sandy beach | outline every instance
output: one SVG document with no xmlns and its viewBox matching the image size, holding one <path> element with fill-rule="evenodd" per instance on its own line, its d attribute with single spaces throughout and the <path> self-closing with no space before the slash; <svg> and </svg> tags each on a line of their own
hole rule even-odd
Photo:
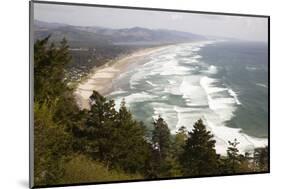
<svg viewBox="0 0 281 189">
<path fill-rule="evenodd" d="M 89 103 L 89 98 L 91 95 L 93 90 L 98 91 L 100 94 L 105 95 L 109 93 L 112 89 L 112 81 L 127 69 L 127 67 L 131 62 L 135 62 L 135 61 L 158 51 L 166 48 L 172 45 L 167 45 L 165 46 L 148 48 L 139 50 L 125 56 L 117 58 L 117 60 L 108 62 L 104 65 L 97 68 L 94 68 L 92 73 L 88 76 L 86 80 L 80 83 L 77 87 L 74 93 L 78 104 L 81 109 L 88 109 L 90 108 Z"/>
</svg>

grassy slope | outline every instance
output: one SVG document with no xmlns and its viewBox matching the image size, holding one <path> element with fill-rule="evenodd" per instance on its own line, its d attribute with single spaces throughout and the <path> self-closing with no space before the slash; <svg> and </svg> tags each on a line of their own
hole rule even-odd
<svg viewBox="0 0 281 189">
<path fill-rule="evenodd" d="M 83 155 L 78 155 L 73 157 L 73 159 L 68 162 L 65 167 L 65 173 L 62 179 L 62 183 L 67 184 L 75 183 L 92 182 L 112 181 L 121 180 L 143 179 L 143 177 L 139 175 L 131 174 L 126 174 L 121 171 L 113 170 L 107 170 L 105 166 L 102 163 L 91 160 L 85 156 Z"/>
</svg>

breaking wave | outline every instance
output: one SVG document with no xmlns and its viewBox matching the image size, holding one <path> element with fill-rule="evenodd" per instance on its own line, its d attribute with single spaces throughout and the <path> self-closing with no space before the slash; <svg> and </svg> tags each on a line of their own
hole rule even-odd
<svg viewBox="0 0 281 189">
<path fill-rule="evenodd" d="M 240 151 L 245 152 L 251 150 L 255 147 L 259 147 L 267 145 L 267 139 L 248 136 L 239 128 L 231 128 L 226 126 L 226 122 L 231 120 L 235 115 L 237 108 L 242 105 L 239 99 L 239 92 L 224 84 L 220 78 L 216 78 L 220 68 L 206 63 L 202 61 L 202 57 L 199 53 L 204 46 L 215 43 L 214 41 L 200 42 L 181 44 L 167 47 L 150 55 L 150 57 L 145 57 L 143 64 L 138 64 L 134 70 L 131 70 L 127 77 L 122 78 L 122 81 L 129 83 L 128 87 L 112 93 L 110 96 L 115 99 L 116 104 L 116 108 L 119 108 L 121 100 L 124 98 L 127 104 L 136 117 L 141 120 L 146 119 L 137 114 L 142 106 L 150 106 L 151 110 L 150 114 L 155 118 L 161 115 L 168 124 L 173 133 L 181 126 L 186 126 L 188 130 L 192 129 L 194 122 L 202 118 L 207 125 L 207 128 L 212 131 L 217 141 L 216 148 L 218 153 L 225 154 L 228 145 L 228 141 L 236 138 L 240 143 Z"/>
</svg>

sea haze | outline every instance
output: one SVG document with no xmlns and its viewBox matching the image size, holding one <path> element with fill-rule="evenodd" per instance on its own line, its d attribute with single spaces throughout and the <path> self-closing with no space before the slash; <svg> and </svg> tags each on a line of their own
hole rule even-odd
<svg viewBox="0 0 281 189">
<path fill-rule="evenodd" d="M 173 133 L 181 126 L 186 126 L 190 131 L 195 121 L 202 118 L 209 130 L 211 130 L 217 140 L 216 147 L 218 153 L 225 154 L 228 145 L 227 141 L 236 139 L 240 142 L 239 149 L 243 152 L 253 150 L 254 147 L 259 147 L 267 145 L 268 127 L 268 75 L 267 46 L 263 43 L 218 41 L 201 41 L 167 46 L 167 47 L 131 64 L 128 68 L 128 71 L 120 75 L 113 83 L 114 88 L 112 93 L 107 96 L 116 100 L 116 108 L 119 108 L 120 102 L 124 98 L 130 110 L 137 119 L 143 122 L 150 127 L 154 117 L 161 115 L 166 121 Z"/>
</svg>

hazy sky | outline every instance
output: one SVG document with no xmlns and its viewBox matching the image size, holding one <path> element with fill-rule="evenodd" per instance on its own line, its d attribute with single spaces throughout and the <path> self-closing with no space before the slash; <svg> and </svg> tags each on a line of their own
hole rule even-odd
<svg viewBox="0 0 281 189">
<path fill-rule="evenodd" d="M 232 16 L 212 15 L 188 13 L 167 12 L 159 11 L 138 10 L 109 8 L 91 7 L 50 4 L 45 4 L 35 3 L 34 8 L 34 18 L 43 21 L 61 23 L 80 26 L 98 26 L 112 28 L 128 28 L 137 26 L 155 29 L 170 29 L 195 33 L 207 36 L 216 36 L 236 38 L 238 39 L 256 41 L 267 41 L 267 32 L 268 27 L 267 18 L 242 17 L 238 16 Z"/>
</svg>

